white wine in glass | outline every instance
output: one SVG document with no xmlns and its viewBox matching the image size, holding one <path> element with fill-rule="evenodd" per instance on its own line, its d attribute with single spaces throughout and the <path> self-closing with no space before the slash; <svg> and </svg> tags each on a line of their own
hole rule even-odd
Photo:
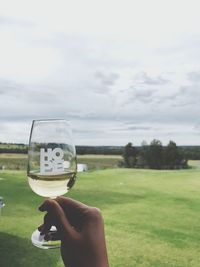
<svg viewBox="0 0 200 267">
<path fill-rule="evenodd" d="M 33 121 L 30 135 L 28 153 L 28 164 L 27 173 L 29 185 L 35 193 L 43 197 L 55 198 L 68 192 L 70 188 L 75 184 L 77 168 L 76 159 L 76 154 L 75 147 L 73 142 L 70 124 L 68 121 L 56 119 L 50 119 L 48 120 L 35 120 Z M 60 241 L 56 240 L 45 240 L 38 230 L 35 230 L 32 235 L 32 242 L 35 246 L 46 249 L 60 247 Z M 50 231 L 49 236 L 57 230 L 53 225 Z"/>
</svg>

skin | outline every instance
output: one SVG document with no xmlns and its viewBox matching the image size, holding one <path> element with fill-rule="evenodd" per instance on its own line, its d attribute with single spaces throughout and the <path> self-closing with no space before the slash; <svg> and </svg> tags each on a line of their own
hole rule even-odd
<svg viewBox="0 0 200 267">
<path fill-rule="evenodd" d="M 61 240 L 61 254 L 65 267 L 109 267 L 106 246 L 104 230 L 104 224 L 102 216 L 100 212 L 97 208 L 87 206 L 82 203 L 63 197 L 57 197 L 59 198 L 46 200 L 39 208 L 40 211 L 47 212 L 44 218 L 44 223 L 38 228 L 41 233 L 48 236 L 48 232 L 52 225 L 56 226 L 58 232 L 54 238 Z"/>
</svg>

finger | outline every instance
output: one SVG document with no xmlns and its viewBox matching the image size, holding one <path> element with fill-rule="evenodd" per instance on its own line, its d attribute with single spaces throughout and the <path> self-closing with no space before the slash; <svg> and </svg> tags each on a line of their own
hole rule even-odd
<svg viewBox="0 0 200 267">
<path fill-rule="evenodd" d="M 47 233 L 51 228 L 52 225 L 54 225 L 53 220 L 48 212 L 46 215 L 45 213 L 44 219 L 44 223 L 38 227 L 38 229 L 41 233 L 41 235 L 43 235 Z"/>
<path fill-rule="evenodd" d="M 53 219 L 58 230 L 62 233 L 64 233 L 64 238 L 66 234 L 68 238 L 73 238 L 77 233 L 71 226 L 62 208 L 59 204 L 59 203 L 54 200 L 49 200 L 51 199 L 47 200 L 39 207 L 40 212 L 41 211 L 47 211 L 50 215 L 52 219 Z"/>
<path fill-rule="evenodd" d="M 41 232 L 44 227 L 44 224 L 41 224 L 38 228 L 39 231 Z"/>
<path fill-rule="evenodd" d="M 66 208 L 70 209 L 68 208 L 79 211 L 84 210 L 89 208 L 88 206 L 78 201 L 76 201 L 70 198 L 62 197 L 64 196 L 60 196 L 55 199 L 55 200 L 64 208 L 68 207 Z"/>
<path fill-rule="evenodd" d="M 85 220 L 86 219 L 87 219 L 88 210 L 90 210 L 90 207 L 82 203 L 69 198 L 63 197 L 57 197 L 55 200 L 57 201 L 64 211 L 66 216 L 67 216 L 68 220 L 72 226 L 74 226 L 76 230 L 80 232 L 84 226 Z"/>
<path fill-rule="evenodd" d="M 87 213 L 90 208 L 86 205 L 82 203 L 69 198 L 63 197 L 57 197 L 55 200 L 57 201 L 64 211 L 69 220 L 73 222 L 77 220 L 80 222 L 81 221 L 80 219 Z"/>
<path fill-rule="evenodd" d="M 52 240 L 50 241 L 61 240 L 61 236 L 60 233 L 56 232 L 50 232 L 52 231 L 48 232 L 49 233 L 45 234 L 44 239 L 47 241 Z"/>
</svg>

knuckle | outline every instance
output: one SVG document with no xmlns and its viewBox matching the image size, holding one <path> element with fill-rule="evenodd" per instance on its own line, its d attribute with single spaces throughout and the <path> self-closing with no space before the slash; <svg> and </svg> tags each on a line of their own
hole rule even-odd
<svg viewBox="0 0 200 267">
<path fill-rule="evenodd" d="M 52 199 L 48 199 L 45 201 L 47 205 L 51 205 L 49 206 L 55 205 L 55 201 Z"/>
<path fill-rule="evenodd" d="M 57 202 L 56 204 L 55 200 L 51 199 L 47 199 L 49 200 L 46 200 L 47 211 L 50 212 L 55 212 L 56 209 L 57 211 Z"/>
<path fill-rule="evenodd" d="M 103 219 L 102 218 L 102 216 L 99 208 L 93 207 L 91 207 L 89 211 L 89 213 L 91 217 L 91 218 L 99 220 Z"/>
</svg>

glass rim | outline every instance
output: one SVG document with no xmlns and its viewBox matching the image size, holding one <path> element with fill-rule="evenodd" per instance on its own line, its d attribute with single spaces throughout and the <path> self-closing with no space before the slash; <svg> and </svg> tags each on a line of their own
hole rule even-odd
<svg viewBox="0 0 200 267">
<path fill-rule="evenodd" d="M 61 121 L 69 123 L 71 123 L 71 121 L 70 120 L 62 119 L 54 118 L 51 118 L 47 119 L 36 119 L 32 120 L 32 123 L 37 122 L 41 122 L 56 121 Z"/>
</svg>

